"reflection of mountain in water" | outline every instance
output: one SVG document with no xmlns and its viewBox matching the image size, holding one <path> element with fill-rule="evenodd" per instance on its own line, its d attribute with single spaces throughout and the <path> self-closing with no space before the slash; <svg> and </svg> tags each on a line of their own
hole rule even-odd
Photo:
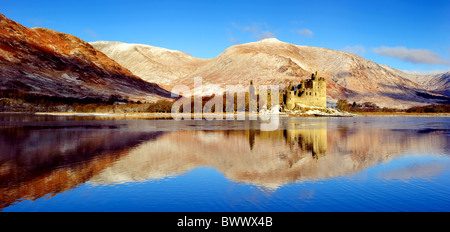
<svg viewBox="0 0 450 232">
<path fill-rule="evenodd" d="M 413 130 L 398 130 L 367 128 L 350 124 L 339 126 L 333 129 L 327 129 L 328 126 L 326 122 L 315 122 L 313 127 L 307 123 L 295 123 L 285 122 L 280 130 L 270 132 L 253 129 L 243 130 L 201 131 L 179 131 L 165 134 L 156 140 L 143 144 L 135 149 L 98 175 L 91 179 L 91 183 L 107 184 L 163 178 L 168 176 L 179 175 L 197 167 L 208 166 L 215 168 L 231 180 L 272 188 L 276 188 L 287 183 L 305 180 L 334 177 L 342 175 L 350 175 L 409 152 L 425 151 L 430 152 L 444 147 L 446 143 L 446 137 L 442 133 L 426 134 L 417 133 Z"/>
<path fill-rule="evenodd" d="M 118 123 L 112 122 L 101 123 L 77 122 L 59 124 L 52 122 L 54 126 L 50 127 L 25 124 L 19 127 L 11 126 L 0 128 L 0 145 L 2 152 L 0 159 L 0 208 L 6 207 L 19 199 L 36 199 L 49 194 L 55 194 L 69 190 L 85 182 L 118 160 L 130 150 L 145 141 L 155 140 L 163 132 L 138 132 L 128 131 Z"/>
<path fill-rule="evenodd" d="M 344 175 L 350 175 L 409 152 L 431 153 L 448 149 L 448 130 L 400 129 L 391 129 L 387 127 L 369 127 L 362 123 L 335 121 L 331 123 L 326 120 L 309 121 L 282 119 L 279 131 L 258 131 L 258 122 L 248 122 L 224 121 L 219 123 L 211 130 L 206 130 L 211 122 L 193 121 L 187 123 L 196 127 L 189 129 L 183 122 L 163 121 L 77 121 L 73 120 L 57 121 L 46 120 L 16 123 L 12 120 L 4 119 L 0 123 L 0 146 L 2 151 L 8 151 L 0 156 L 0 174 L 1 208 L 7 207 L 20 199 L 35 199 L 51 194 L 56 194 L 73 188 L 82 183 L 89 182 L 95 184 L 112 184 L 163 178 L 181 174 L 198 167 L 205 166 L 213 167 L 231 180 L 275 189 L 287 183 L 334 177 Z M 219 128 L 229 123 L 233 128 Z"/>
</svg>

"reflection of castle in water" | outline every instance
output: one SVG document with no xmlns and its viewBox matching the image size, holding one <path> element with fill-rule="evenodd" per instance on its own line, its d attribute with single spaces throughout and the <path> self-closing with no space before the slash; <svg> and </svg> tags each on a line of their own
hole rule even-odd
<svg viewBox="0 0 450 232">
<path fill-rule="evenodd" d="M 325 155 L 327 148 L 327 129 L 314 129 L 286 130 L 282 131 L 287 143 L 289 143 L 291 150 L 295 148 L 293 147 L 298 145 L 298 147 L 303 151 L 311 151 L 313 158 L 317 159 Z"/>
<path fill-rule="evenodd" d="M 291 151 L 299 149 L 302 153 L 308 151 L 312 152 L 312 157 L 317 159 L 324 156 L 327 150 L 327 132 L 326 121 L 325 123 L 320 124 L 319 128 L 302 129 L 290 128 L 285 128 L 284 130 L 270 131 L 261 131 L 254 129 L 248 129 L 248 140 L 251 151 L 254 149 L 256 137 L 269 138 L 279 138 L 283 137 L 289 146 Z"/>
</svg>

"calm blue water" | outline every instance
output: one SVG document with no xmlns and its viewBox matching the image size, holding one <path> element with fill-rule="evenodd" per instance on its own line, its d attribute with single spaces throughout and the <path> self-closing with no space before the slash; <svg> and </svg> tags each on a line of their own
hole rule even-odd
<svg viewBox="0 0 450 232">
<path fill-rule="evenodd" d="M 256 212 L 317 212 L 359 212 L 450 211 L 450 118 L 428 117 L 381 117 L 280 119 L 279 129 L 275 131 L 261 131 L 257 121 L 178 121 L 168 120 L 110 120 L 106 119 L 15 115 L 0 115 L 0 176 L 1 206 L 3 212 L 90 211 L 175 212 L 179 211 Z"/>
</svg>

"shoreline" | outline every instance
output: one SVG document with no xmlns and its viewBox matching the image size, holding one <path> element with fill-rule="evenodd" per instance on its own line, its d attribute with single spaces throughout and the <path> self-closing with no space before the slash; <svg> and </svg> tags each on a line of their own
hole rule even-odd
<svg viewBox="0 0 450 232">
<path fill-rule="evenodd" d="M 33 113 L 29 112 L 0 112 L 0 114 L 23 114 L 38 115 L 61 116 L 91 117 L 113 117 L 118 118 L 122 117 L 125 118 L 166 118 L 171 119 L 184 117 L 199 118 L 201 117 L 202 119 L 207 118 L 213 119 L 218 118 L 222 116 L 222 120 L 226 120 L 229 115 L 225 113 L 221 114 L 208 113 L 204 114 L 203 113 L 197 114 L 187 114 L 179 113 L 175 114 L 169 113 L 93 113 L 71 112 L 37 112 Z M 373 116 L 394 117 L 450 117 L 450 113 L 422 113 L 380 112 L 359 112 L 355 113 L 338 115 L 332 114 L 318 114 L 320 115 L 312 114 L 304 114 L 284 113 L 285 112 L 278 114 L 279 117 L 296 117 L 300 118 L 305 117 L 369 117 Z M 234 119 L 239 116 L 245 116 L 246 118 L 250 116 L 259 116 L 259 114 L 243 113 L 234 113 L 233 116 Z M 262 114 L 265 115 L 275 115 L 277 114 Z"/>
<path fill-rule="evenodd" d="M 450 113 L 415 113 L 397 112 L 355 112 L 354 114 L 358 115 L 359 116 L 406 116 L 404 117 L 410 116 L 414 116 L 441 117 L 450 117 Z"/>
</svg>

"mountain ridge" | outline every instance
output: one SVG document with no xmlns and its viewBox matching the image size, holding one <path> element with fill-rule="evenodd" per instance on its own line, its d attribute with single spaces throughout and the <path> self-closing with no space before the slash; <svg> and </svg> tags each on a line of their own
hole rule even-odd
<svg viewBox="0 0 450 232">
<path fill-rule="evenodd" d="M 391 107 L 404 108 L 415 106 L 439 103 L 448 98 L 428 88 L 424 88 L 412 79 L 407 74 L 384 65 L 380 65 L 374 62 L 350 53 L 325 48 L 296 45 L 284 42 L 274 38 L 270 38 L 254 42 L 230 46 L 217 56 L 209 59 L 201 59 L 190 56 L 163 58 L 154 55 L 151 50 L 144 53 L 151 61 L 162 61 L 164 65 L 153 65 L 151 71 L 139 65 L 142 60 L 130 50 L 125 54 L 110 52 L 115 49 L 111 42 L 103 41 L 100 47 L 97 42 L 91 42 L 92 45 L 134 73 L 138 76 L 145 76 L 145 80 L 160 84 L 169 90 L 176 84 L 183 84 L 193 88 L 193 77 L 202 77 L 206 95 L 225 90 L 225 85 L 240 85 L 247 86 L 252 80 L 257 85 L 276 85 L 285 86 L 290 82 L 299 82 L 299 80 L 308 78 L 313 73 L 318 71 L 319 75 L 327 79 L 328 102 L 333 103 L 340 99 L 347 99 L 351 102 L 372 102 L 382 107 Z M 134 61 L 134 67 L 127 65 L 123 59 L 125 55 Z M 176 69 L 178 73 L 170 72 L 163 73 L 165 69 Z M 198 61 L 190 63 L 185 61 L 190 59 Z M 171 80 L 164 82 L 164 77 Z M 177 62 L 184 63 L 180 67 Z M 136 67 L 140 67 L 139 71 Z"/>
<path fill-rule="evenodd" d="M 112 56 L 121 56 L 120 64 L 135 72 L 132 73 L 137 73 L 139 77 L 149 82 L 153 82 L 150 76 L 159 70 L 159 75 L 165 78 L 163 80 L 159 80 L 159 84 L 163 86 L 170 86 L 172 82 L 177 80 L 170 77 L 182 75 L 186 75 L 194 70 L 186 69 L 187 66 L 202 62 L 203 59 L 193 57 L 185 53 L 178 51 L 141 44 L 129 44 L 116 41 L 115 42 L 101 41 L 89 43 L 94 46 L 98 50 L 103 50 Z M 166 57 L 171 64 L 176 63 L 176 65 L 168 65 L 164 63 L 164 57 Z M 135 57 L 128 56 L 132 51 L 139 58 L 138 62 Z M 112 45 L 114 45 L 112 50 L 107 50 Z M 158 61 L 152 57 L 159 57 Z M 184 66 L 184 69 L 180 68 Z"/>
<path fill-rule="evenodd" d="M 82 99 L 88 98 L 106 100 L 114 96 L 125 99 L 147 101 L 170 98 L 170 92 L 160 88 L 157 84 L 146 82 L 99 51 L 86 42 L 72 35 L 44 28 L 27 28 L 1 14 L 0 15 L 0 91 L 21 91 L 36 95 L 67 98 Z"/>
</svg>

